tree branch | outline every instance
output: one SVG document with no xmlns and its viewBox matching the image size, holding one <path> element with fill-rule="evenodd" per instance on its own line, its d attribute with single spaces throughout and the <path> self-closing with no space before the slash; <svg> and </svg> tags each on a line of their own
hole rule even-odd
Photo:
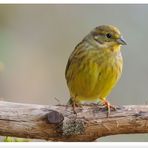
<svg viewBox="0 0 148 148">
<path fill-rule="evenodd" d="M 60 105 L 54 106 L 36 105 L 15 103 L 0 101 L 0 135 L 5 136 L 12 136 L 16 137 L 29 138 L 42 139 L 54 141 L 93 141 L 100 137 L 111 135 L 119 134 L 142 133 L 148 133 L 148 105 L 139 105 L 123 106 L 119 108 L 115 111 L 111 111 L 109 118 L 106 117 L 106 112 L 101 106 L 95 105 L 84 105 L 83 109 L 77 108 L 77 115 L 73 114 L 71 106 Z"/>
</svg>

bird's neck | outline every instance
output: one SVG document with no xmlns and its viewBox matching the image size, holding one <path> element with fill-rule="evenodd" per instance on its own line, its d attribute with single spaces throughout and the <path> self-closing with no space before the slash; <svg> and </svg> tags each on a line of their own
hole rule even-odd
<svg viewBox="0 0 148 148">
<path fill-rule="evenodd" d="M 115 45 L 108 47 L 108 50 L 112 52 L 116 52 L 114 53 L 120 52 L 121 45 Z"/>
</svg>

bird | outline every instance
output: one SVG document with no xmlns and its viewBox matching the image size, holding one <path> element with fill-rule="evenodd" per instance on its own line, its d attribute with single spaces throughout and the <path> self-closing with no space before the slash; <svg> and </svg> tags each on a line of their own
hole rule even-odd
<svg viewBox="0 0 148 148">
<path fill-rule="evenodd" d="M 118 28 L 112 25 L 101 25 L 96 27 L 90 31 L 74 49 L 69 58 L 66 67 L 65 72 L 65 76 L 70 95 L 69 103 L 72 105 L 74 113 L 76 113 L 76 107 L 81 106 L 81 101 L 96 101 L 100 100 L 103 104 L 107 110 L 107 117 L 109 116 L 111 108 L 116 109 L 107 99 L 107 97 L 115 86 L 120 78 L 122 73 L 123 61 L 121 50 L 121 46 L 127 44 L 120 32 Z"/>
</svg>

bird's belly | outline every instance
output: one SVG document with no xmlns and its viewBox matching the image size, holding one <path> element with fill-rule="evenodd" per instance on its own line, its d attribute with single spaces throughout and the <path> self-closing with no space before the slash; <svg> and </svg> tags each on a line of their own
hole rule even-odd
<svg viewBox="0 0 148 148">
<path fill-rule="evenodd" d="M 74 96 L 80 100 L 87 100 L 85 101 L 93 100 L 98 98 L 102 99 L 108 95 L 118 80 L 120 76 L 121 72 L 121 65 L 117 63 L 118 64 L 105 64 L 100 65 L 96 63 L 90 63 L 89 65 L 85 66 L 81 69 L 81 66 L 79 66 L 79 68 L 75 74 L 75 76 L 72 82 L 71 83 L 71 92 L 73 95 Z"/>
</svg>

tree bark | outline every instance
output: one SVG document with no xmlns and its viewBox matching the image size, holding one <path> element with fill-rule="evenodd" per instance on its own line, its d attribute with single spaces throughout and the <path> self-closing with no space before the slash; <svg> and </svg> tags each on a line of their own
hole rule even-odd
<svg viewBox="0 0 148 148">
<path fill-rule="evenodd" d="M 116 111 L 112 111 L 107 119 L 106 115 L 106 110 L 101 106 L 92 104 L 88 105 L 84 105 L 83 108 L 76 108 L 77 114 L 74 114 L 71 106 L 62 105 L 50 106 L 45 105 L 25 104 L 8 102 L 0 101 L 0 136 L 11 136 L 25 138 L 43 139 L 53 141 L 93 141 L 101 137 L 109 135 L 121 134 L 140 133 L 148 133 L 148 105 L 130 105 L 126 106 L 118 107 Z"/>
</svg>

